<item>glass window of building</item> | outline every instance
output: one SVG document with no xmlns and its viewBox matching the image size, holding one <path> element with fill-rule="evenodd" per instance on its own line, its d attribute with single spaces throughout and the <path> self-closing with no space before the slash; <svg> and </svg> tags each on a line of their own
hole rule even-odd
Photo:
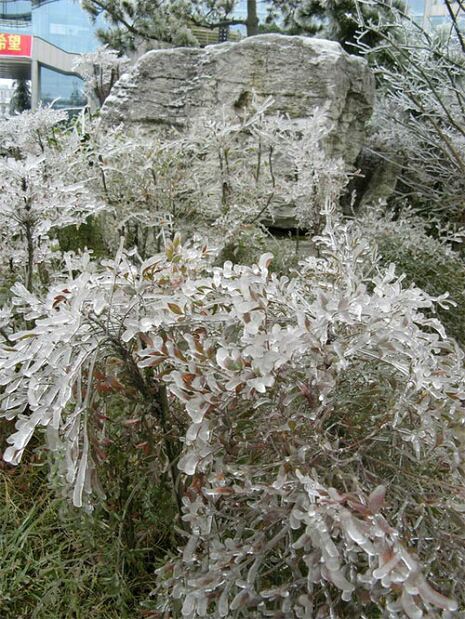
<svg viewBox="0 0 465 619">
<path fill-rule="evenodd" d="M 31 0 L 0 0 L 0 21 L 2 29 L 7 29 L 14 32 L 19 32 L 30 33 L 32 17 L 31 12 Z"/>
<path fill-rule="evenodd" d="M 424 15 L 425 7 L 425 0 L 409 0 L 408 4 L 410 11 L 410 13 L 414 16 L 422 16 Z"/>
<path fill-rule="evenodd" d="M 83 53 L 95 50 L 99 45 L 95 32 L 96 28 L 87 12 L 85 12 L 75 0 L 0 0 L 0 28 L 4 31 L 26 33 L 39 37 L 68 52 Z"/>
<path fill-rule="evenodd" d="M 72 75 L 66 75 L 45 67 L 41 69 L 40 94 L 40 98 L 43 104 L 49 104 L 53 103 L 53 108 L 68 108 L 81 107 L 86 104 L 86 98 L 84 94 L 84 83 L 78 76 Z"/>
<path fill-rule="evenodd" d="M 449 16 L 443 15 L 445 16 L 432 16 L 429 18 L 431 23 L 433 27 L 436 27 L 447 23 L 451 23 Z"/>
<path fill-rule="evenodd" d="M 52 1 L 35 3 L 32 12 L 32 23 L 33 35 L 40 37 L 68 52 L 86 52 L 93 51 L 99 44 L 95 34 L 95 27 L 92 23 L 89 15 L 73 0 L 56 0 Z"/>
</svg>

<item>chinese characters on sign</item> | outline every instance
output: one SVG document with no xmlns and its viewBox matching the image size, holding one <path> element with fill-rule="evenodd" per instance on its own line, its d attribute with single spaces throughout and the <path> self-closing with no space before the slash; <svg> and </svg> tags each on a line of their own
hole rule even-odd
<svg viewBox="0 0 465 619">
<path fill-rule="evenodd" d="M 0 56 L 6 55 L 11 56 L 24 56 L 31 57 L 32 39 L 31 35 L 25 35 L 4 33 L 0 33 Z"/>
</svg>

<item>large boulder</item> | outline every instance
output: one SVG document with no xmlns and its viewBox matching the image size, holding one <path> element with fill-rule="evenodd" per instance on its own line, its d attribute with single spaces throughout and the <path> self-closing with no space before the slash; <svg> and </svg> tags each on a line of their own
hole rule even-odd
<svg viewBox="0 0 465 619">
<path fill-rule="evenodd" d="M 102 122 L 106 124 L 126 124 L 149 128 L 162 125 L 182 127 L 207 110 L 222 106 L 234 116 L 249 101 L 253 91 L 259 97 L 272 97 L 273 104 L 268 113 L 280 112 L 295 120 L 309 117 L 318 108 L 326 110 L 331 127 L 324 146 L 329 156 L 342 157 L 348 165 L 353 164 L 363 144 L 365 123 L 371 114 L 374 92 L 374 79 L 364 59 L 347 54 L 337 42 L 309 38 L 268 34 L 245 39 L 238 43 L 227 43 L 203 48 L 180 48 L 149 51 L 141 57 L 132 69 L 119 80 L 102 109 Z"/>
</svg>

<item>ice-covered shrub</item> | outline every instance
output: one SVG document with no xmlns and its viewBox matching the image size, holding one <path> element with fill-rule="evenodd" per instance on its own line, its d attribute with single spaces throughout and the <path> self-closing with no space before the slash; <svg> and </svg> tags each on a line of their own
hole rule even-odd
<svg viewBox="0 0 465 619">
<path fill-rule="evenodd" d="M 55 110 L 50 107 L 41 107 L 36 111 L 27 111 L 4 120 L 0 124 L 0 149 L 3 156 L 12 157 L 16 159 L 20 159 L 27 155 L 42 155 L 46 152 L 50 154 L 51 147 L 54 143 L 57 129 L 61 124 L 65 123 L 68 117 L 67 112 L 63 110 Z"/>
<path fill-rule="evenodd" d="M 386 29 L 380 10 L 378 17 L 367 19 L 359 12 L 361 39 L 368 33 L 380 36 L 380 44 L 372 48 L 360 42 L 360 51 L 366 54 L 376 72 L 378 83 L 377 101 L 372 121 L 371 148 L 398 166 L 397 200 L 403 201 L 406 197 L 418 208 L 430 213 L 440 214 L 446 222 L 452 219 L 463 223 L 464 205 L 465 134 L 464 107 L 465 46 L 458 25 L 463 18 L 463 8 L 458 3 L 451 13 L 456 17 L 442 28 L 426 30 L 401 10 L 382 0 L 359 0 L 360 4 L 384 9 L 389 6 L 393 23 Z"/>
<path fill-rule="evenodd" d="M 160 455 L 154 466 L 169 474 L 179 514 L 177 524 L 180 552 L 167 558 L 159 573 L 154 610 L 176 616 L 240 617 L 245 608 L 249 616 L 341 617 L 345 616 L 432 617 L 458 609 L 457 602 L 437 592 L 462 600 L 463 542 L 459 534 L 463 508 L 463 414 L 464 386 L 463 353 L 434 317 L 435 306 L 447 303 L 414 287 L 404 288 L 393 266 L 381 270 L 357 226 L 339 223 L 327 208 L 325 230 L 318 240 L 319 257 L 305 259 L 291 278 L 270 274 L 271 255 L 264 254 L 257 265 L 212 267 L 207 248 L 199 243 L 183 247 L 179 237 L 167 242 L 164 253 L 144 261 L 121 250 L 115 260 L 98 266 L 81 261 L 69 263 L 69 274 L 42 299 L 16 285 L 14 307 L 31 327 L 11 335 L 1 350 L 2 415 L 17 422 L 4 458 L 18 464 L 31 436 L 45 427 L 47 439 L 75 505 L 88 504 L 96 481 L 96 450 L 105 436 L 105 417 L 101 413 L 102 392 L 115 391 L 132 401 Z"/>
<path fill-rule="evenodd" d="M 220 116 L 200 120 L 183 134 L 123 137 L 121 130 L 96 135 L 83 116 L 64 138 L 56 133 L 45 141 L 33 132 L 26 151 L 6 149 L 5 165 L 14 170 L 4 182 L 7 242 L 25 243 L 26 277 L 13 284 L 11 302 L 0 313 L 0 416 L 12 428 L 3 457 L 8 464 L 19 465 L 33 437 L 45 444 L 50 456 L 52 480 L 75 505 L 90 510 L 107 492 L 114 501 L 111 459 L 118 457 L 126 492 L 119 526 L 121 535 L 134 491 L 127 486 L 154 483 L 137 517 L 158 509 L 168 530 L 161 546 L 150 613 L 175 617 L 411 617 L 446 617 L 463 608 L 464 416 L 465 387 L 464 352 L 435 315 L 448 307 L 448 298 L 408 284 L 393 264 L 380 265 L 375 250 L 384 234 L 403 222 L 341 222 L 334 206 L 347 178 L 339 162 L 329 162 L 320 147 L 326 127 L 323 111 L 303 125 L 265 116 L 268 103 L 256 104 L 252 114 L 242 114 L 233 122 Z M 96 212 L 102 202 L 107 207 L 105 232 L 115 240 L 124 231 L 115 259 L 96 261 L 88 253 L 61 255 L 48 279 L 39 285 L 31 277 L 36 258 L 56 229 Z M 292 202 L 299 227 L 320 233 L 312 239 L 313 256 L 306 256 L 295 271 L 283 276 L 268 252 L 253 260 L 266 238 L 263 220 L 272 222 L 282 204 Z M 435 244 L 414 220 L 411 229 L 429 251 Z M 456 256 L 444 245 L 444 255 Z"/>
<path fill-rule="evenodd" d="M 34 276 L 39 273 L 41 278 L 46 277 L 41 270 L 60 257 L 59 245 L 56 241 L 56 231 L 72 225 L 76 227 L 104 209 L 104 204 L 89 192 L 88 178 L 82 176 L 78 182 L 69 182 L 69 168 L 73 166 L 75 155 L 73 134 L 68 135 L 62 130 L 67 118 L 66 112 L 41 107 L 37 112 L 25 112 L 0 125 L 0 147 L 5 155 L 0 159 L 1 187 L 0 203 L 1 241 L 0 268 L 3 275 L 9 273 L 23 281 L 28 289 L 32 290 Z"/>
<path fill-rule="evenodd" d="M 172 235 L 177 231 L 185 235 L 200 234 L 213 245 L 236 254 L 240 251 L 241 238 L 253 236 L 253 230 L 257 233 L 257 246 L 265 233 L 263 223 L 273 226 L 276 221 L 283 219 L 283 209 L 289 224 L 315 233 L 319 225 L 319 213 L 327 199 L 337 199 L 347 180 L 347 174 L 342 161 L 330 159 L 322 147 L 328 129 L 325 111 L 320 110 L 304 121 L 294 121 L 284 117 L 266 116 L 271 100 L 261 102 L 252 98 L 249 109 L 230 119 L 222 109 L 196 120 L 183 133 L 175 130 L 157 130 L 156 135 L 134 132 L 129 135 L 126 128 L 120 127 L 110 131 L 88 130 L 78 153 L 79 165 L 74 166 L 76 181 L 91 168 L 97 182 L 93 186 L 100 198 L 111 207 L 113 214 L 106 219 L 107 234 L 116 246 L 121 233 L 126 236 L 128 246 L 135 244 L 142 258 L 161 248 L 164 234 Z"/>
<path fill-rule="evenodd" d="M 85 53 L 80 55 L 74 64 L 74 69 L 83 79 L 85 83 L 85 88 L 89 103 L 97 107 L 101 107 L 106 99 L 109 95 L 113 86 L 123 73 L 129 64 L 129 59 L 125 56 L 119 56 L 118 52 L 105 45 L 92 52 Z"/>
</svg>

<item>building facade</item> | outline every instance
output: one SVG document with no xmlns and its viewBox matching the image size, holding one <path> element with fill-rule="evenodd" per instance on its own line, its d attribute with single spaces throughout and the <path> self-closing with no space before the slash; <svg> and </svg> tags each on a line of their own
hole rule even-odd
<svg viewBox="0 0 465 619">
<path fill-rule="evenodd" d="M 451 22 L 450 14 L 444 0 L 407 0 L 408 9 L 413 18 L 425 29 L 428 30 Z M 464 16 L 463 11 L 457 3 L 453 2 L 451 6 L 453 12 L 459 16 Z M 465 22 L 462 17 L 459 21 L 459 25 L 465 29 Z"/>
<path fill-rule="evenodd" d="M 99 45 L 96 35 L 96 28 L 89 16 L 80 6 L 76 0 L 0 0 L 0 56 L 2 55 L 1 46 L 1 34 L 8 38 L 12 35 L 32 36 L 32 50 L 38 39 L 57 49 L 56 57 L 60 55 L 59 50 L 69 55 L 94 51 Z M 82 80 L 76 75 L 58 70 L 60 66 L 64 67 L 66 63 L 45 64 L 39 62 L 39 77 L 40 85 L 37 97 L 44 103 L 56 101 L 56 105 L 61 107 L 81 105 L 84 101 Z M 1 76 L 15 79 L 26 76 L 18 74 L 20 63 L 13 63 L 3 59 Z M 33 69 L 33 62 L 30 77 L 34 81 Z"/>
</svg>

